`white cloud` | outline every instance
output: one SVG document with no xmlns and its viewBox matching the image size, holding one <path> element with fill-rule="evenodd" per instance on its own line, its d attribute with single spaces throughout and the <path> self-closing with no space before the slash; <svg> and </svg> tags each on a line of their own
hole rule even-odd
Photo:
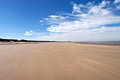
<svg viewBox="0 0 120 80">
<path fill-rule="evenodd" d="M 33 31 L 31 29 L 30 31 L 26 31 L 24 35 L 29 36 L 33 35 Z"/>
<path fill-rule="evenodd" d="M 48 17 L 55 18 L 60 17 L 55 15 L 51 15 Z"/>
<path fill-rule="evenodd" d="M 39 36 L 47 34 L 48 33 L 43 33 L 37 32 L 30 30 L 31 31 L 26 31 L 24 35 L 26 36 L 30 36 L 34 35 L 35 36 Z"/>
<path fill-rule="evenodd" d="M 44 18 L 43 21 L 47 24 L 49 24 L 49 28 L 47 28 L 47 32 L 48 30 L 51 34 L 47 36 L 43 36 L 39 39 L 57 40 L 82 40 L 93 40 L 97 39 L 99 40 L 100 38 L 105 40 L 106 39 L 110 39 L 114 38 L 118 39 L 119 38 L 120 40 L 120 26 L 117 27 L 113 25 L 116 24 L 120 24 L 120 17 L 119 15 L 115 15 L 114 11 L 117 10 L 115 11 L 119 10 L 119 5 L 115 4 L 114 3 L 118 3 L 119 1 L 117 0 L 113 3 L 111 3 L 108 1 L 103 0 L 100 4 L 94 4 L 94 2 L 90 2 L 86 4 L 76 4 L 72 2 L 73 7 L 73 11 L 70 13 L 62 13 L 58 15 L 51 15 L 47 18 Z M 116 5 L 115 6 L 115 7 L 112 6 Z M 109 26 L 110 25 L 112 26 Z"/>
<path fill-rule="evenodd" d="M 116 40 L 116 39 L 120 40 L 120 34 L 119 36 L 120 32 L 120 27 L 100 27 L 102 28 L 91 29 L 85 30 L 87 29 L 83 30 L 80 30 L 63 33 L 57 34 L 59 33 L 51 33 L 50 35 L 46 36 L 41 36 L 37 38 L 40 40 L 49 40 L 53 41 L 51 40 L 56 41 L 97 41 L 112 40 Z"/>
<path fill-rule="evenodd" d="M 120 5 L 119 6 L 118 4 L 117 9 L 120 10 Z"/>
<path fill-rule="evenodd" d="M 81 13 L 81 11 L 79 5 L 78 5 L 73 2 L 72 1 L 73 7 L 73 9 L 72 13 Z"/>
<path fill-rule="evenodd" d="M 45 22 L 42 20 L 40 20 L 40 22 Z"/>
<path fill-rule="evenodd" d="M 114 3 L 120 3 L 120 0 L 115 0 Z"/>
</svg>

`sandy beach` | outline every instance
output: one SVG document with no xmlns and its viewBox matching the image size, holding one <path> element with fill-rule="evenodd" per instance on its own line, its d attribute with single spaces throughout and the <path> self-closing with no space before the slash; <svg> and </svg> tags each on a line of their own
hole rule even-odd
<svg viewBox="0 0 120 80">
<path fill-rule="evenodd" d="M 97 45 L 87 44 L 74 43 L 64 42 L 46 42 L 44 43 L 26 44 L 6 45 L 0 45 L 0 80 L 120 80 L 120 46 Z"/>
</svg>

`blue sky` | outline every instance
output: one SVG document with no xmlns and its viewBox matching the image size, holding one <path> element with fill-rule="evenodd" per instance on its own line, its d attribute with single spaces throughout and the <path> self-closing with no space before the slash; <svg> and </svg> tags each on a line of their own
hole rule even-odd
<svg viewBox="0 0 120 80">
<path fill-rule="evenodd" d="M 70 41 L 105 41 L 120 40 L 120 0 L 71 0 L 0 0 L 0 38 L 9 38 L 22 39 L 41 40 Z"/>
</svg>

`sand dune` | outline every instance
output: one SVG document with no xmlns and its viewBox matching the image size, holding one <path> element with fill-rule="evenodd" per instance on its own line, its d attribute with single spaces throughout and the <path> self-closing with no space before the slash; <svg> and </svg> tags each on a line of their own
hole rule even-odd
<svg viewBox="0 0 120 80">
<path fill-rule="evenodd" d="M 69 43 L 64 43 L 54 42 L 50 43 L 45 42 L 47 43 L 30 44 L 4 45 L 0 45 L 0 80 L 120 80 L 120 46 L 114 46 L 94 45 L 89 44 Z"/>
</svg>

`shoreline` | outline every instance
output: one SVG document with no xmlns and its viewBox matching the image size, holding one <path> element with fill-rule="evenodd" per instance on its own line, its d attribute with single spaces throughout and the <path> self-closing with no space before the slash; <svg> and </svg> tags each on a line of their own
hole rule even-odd
<svg viewBox="0 0 120 80">
<path fill-rule="evenodd" d="M 101 45 L 114 46 L 120 46 L 120 41 L 102 41 L 104 42 L 100 41 L 102 42 L 57 42 L 58 43 L 73 43 L 84 44 L 88 44 L 97 45 Z M 44 43 L 53 43 L 53 42 L 0 42 L 0 45 L 13 45 L 26 44 L 31 44 Z M 55 43 L 56 43 L 55 41 L 54 44 Z"/>
</svg>

